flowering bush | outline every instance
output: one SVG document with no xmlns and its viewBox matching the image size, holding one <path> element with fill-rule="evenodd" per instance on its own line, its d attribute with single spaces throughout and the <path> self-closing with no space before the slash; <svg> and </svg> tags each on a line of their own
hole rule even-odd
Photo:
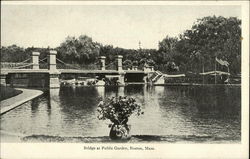
<svg viewBox="0 0 250 159">
<path fill-rule="evenodd" d="M 98 117 L 99 120 L 104 120 L 109 119 L 115 125 L 122 125 L 127 124 L 128 120 L 129 117 L 133 114 L 140 115 L 145 113 L 141 111 L 141 106 L 137 104 L 135 99 L 130 97 L 124 97 L 118 96 L 120 97 L 114 97 L 108 98 L 104 101 L 101 101 L 98 106 L 97 110 L 99 114 Z"/>
</svg>

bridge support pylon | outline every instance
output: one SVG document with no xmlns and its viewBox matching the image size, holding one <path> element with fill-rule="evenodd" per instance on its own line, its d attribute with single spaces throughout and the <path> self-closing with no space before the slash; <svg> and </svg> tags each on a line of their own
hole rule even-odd
<svg viewBox="0 0 250 159">
<path fill-rule="evenodd" d="M 125 72 L 122 67 L 122 60 L 123 56 L 119 55 L 116 56 L 117 64 L 117 69 L 118 73 L 120 76 L 118 80 L 118 85 L 120 86 L 124 86 L 125 84 L 125 79 L 124 81 L 125 73 Z"/>
<path fill-rule="evenodd" d="M 99 57 L 101 64 L 100 70 L 101 68 L 101 70 L 105 70 L 105 61 L 106 57 L 105 56 L 101 56 Z"/>
<path fill-rule="evenodd" d="M 57 51 L 54 50 L 50 50 L 48 57 L 47 55 L 48 61 L 47 59 L 48 63 L 49 69 L 51 71 L 57 71 L 56 64 L 56 59 Z"/>
<path fill-rule="evenodd" d="M 49 88 L 58 88 L 60 87 L 60 83 L 59 78 L 60 72 L 57 70 L 56 65 L 56 59 L 57 51 L 53 50 L 50 50 L 48 57 L 49 58 L 48 60 L 49 64 L 48 62 L 49 70 Z"/>
<path fill-rule="evenodd" d="M 39 57 L 40 53 L 38 52 L 32 52 L 32 64 L 33 62 L 32 68 L 35 69 L 39 69 Z"/>
<path fill-rule="evenodd" d="M 118 72 L 123 71 L 122 64 L 122 60 L 123 56 L 119 55 L 116 56 L 117 64 L 117 70 Z"/>
</svg>

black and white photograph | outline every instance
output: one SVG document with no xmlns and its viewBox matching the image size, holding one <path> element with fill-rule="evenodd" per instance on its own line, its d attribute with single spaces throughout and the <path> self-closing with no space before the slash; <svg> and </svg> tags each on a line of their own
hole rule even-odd
<svg viewBox="0 0 250 159">
<path fill-rule="evenodd" d="M 249 119 L 249 27 L 249 2 L 225 2 L 215 1 L 208 3 L 191 2 L 175 3 L 142 1 L 132 2 L 82 2 L 52 1 L 34 2 L 30 1 L 22 2 L 11 2 L 3 1 L 1 5 L 1 121 L 0 129 L 1 139 L 1 158 L 7 158 L 12 156 L 11 152 L 16 152 L 7 145 L 22 144 L 29 144 L 32 149 L 32 144 L 66 144 L 81 145 L 81 154 L 88 152 L 96 153 L 96 151 L 121 153 L 147 153 L 160 151 L 164 152 L 164 145 L 177 147 L 177 145 L 208 145 L 212 147 L 217 145 L 242 146 L 249 141 L 246 135 L 249 131 L 249 127 L 245 125 Z M 222 158 L 226 150 L 221 153 L 218 149 L 216 157 Z M 242 153 L 242 158 L 248 158 L 248 154 Z M 241 151 L 247 152 L 246 146 Z"/>
</svg>

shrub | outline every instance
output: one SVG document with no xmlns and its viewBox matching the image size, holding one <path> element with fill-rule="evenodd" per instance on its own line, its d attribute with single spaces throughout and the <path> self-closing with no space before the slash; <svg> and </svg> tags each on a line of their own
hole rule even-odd
<svg viewBox="0 0 250 159">
<path fill-rule="evenodd" d="M 120 125 L 127 124 L 128 120 L 129 117 L 133 114 L 140 115 L 145 113 L 141 111 L 141 106 L 138 104 L 137 104 L 135 99 L 131 97 L 124 97 L 118 96 L 120 97 L 114 97 L 108 98 L 104 101 L 101 101 L 98 106 L 97 110 L 99 114 L 98 117 L 99 120 L 104 120 L 108 119 L 113 123 L 116 125 Z"/>
</svg>

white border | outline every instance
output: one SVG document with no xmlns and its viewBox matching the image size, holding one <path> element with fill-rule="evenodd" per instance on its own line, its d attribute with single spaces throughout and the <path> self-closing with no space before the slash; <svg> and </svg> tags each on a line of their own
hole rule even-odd
<svg viewBox="0 0 250 159">
<path fill-rule="evenodd" d="M 240 144 L 161 144 L 150 143 L 146 144 L 133 144 L 133 146 L 145 146 L 155 147 L 154 151 L 114 151 L 109 150 L 103 151 L 90 151 L 84 150 L 83 146 L 102 146 L 106 145 L 121 146 L 130 146 L 131 144 L 88 144 L 82 143 L 80 144 L 52 143 L 1 143 L 1 158 L 74 158 L 161 158 L 222 158 L 231 159 L 239 158 L 241 159 L 248 158 L 249 154 L 249 135 L 248 137 L 249 129 L 249 1 L 211 1 L 207 2 L 187 1 L 158 1 L 154 2 L 150 1 L 96 1 L 93 2 L 89 1 L 75 1 L 71 2 L 65 1 L 25 1 L 27 2 L 19 1 L 5 1 L 0 4 L 3 5 L 202 5 L 241 5 L 242 9 L 242 38 L 243 36 L 242 45 L 242 88 L 242 138 Z"/>
<path fill-rule="evenodd" d="M 247 5 L 248 3 L 249 2 L 243 1 L 1 1 L 2 5 Z"/>
</svg>

